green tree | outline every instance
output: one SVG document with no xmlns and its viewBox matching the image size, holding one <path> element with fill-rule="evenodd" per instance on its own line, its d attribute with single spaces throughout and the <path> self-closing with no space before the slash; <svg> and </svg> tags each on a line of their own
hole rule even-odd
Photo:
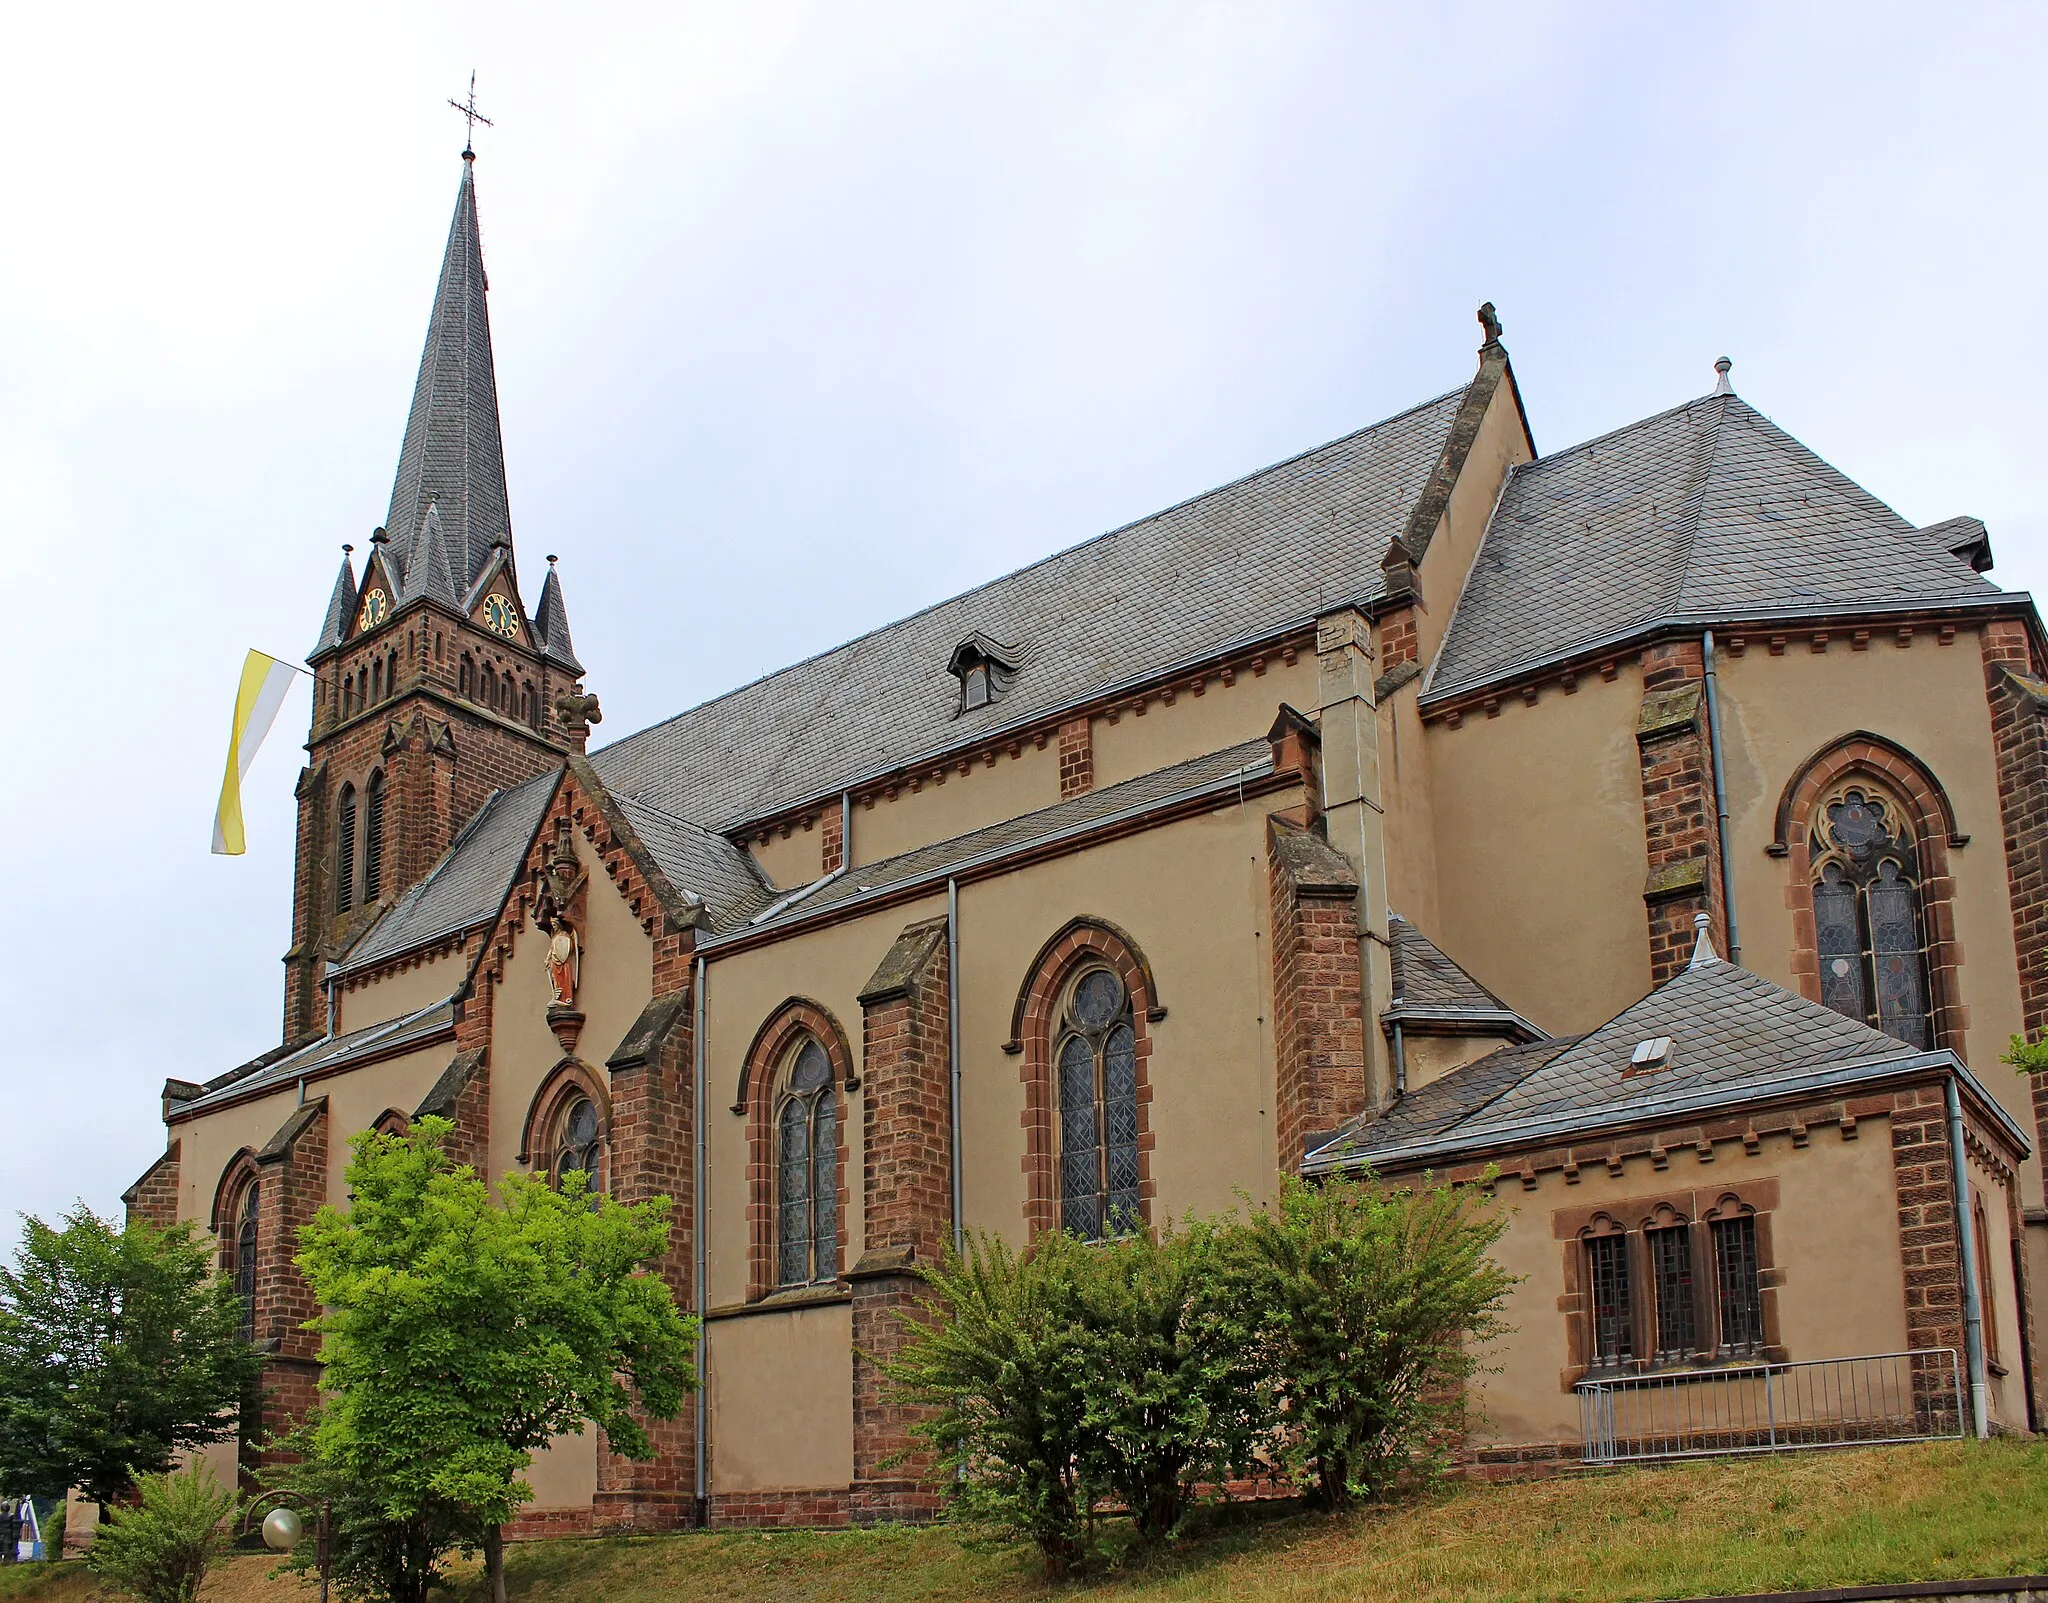
<svg viewBox="0 0 2048 1603">
<path fill-rule="evenodd" d="M 195 1603 L 209 1567 L 232 1538 L 231 1521 L 236 1509 L 236 1495 L 218 1484 L 203 1461 L 195 1461 L 178 1474 L 146 1474 L 136 1482 L 140 1500 L 132 1507 L 114 1510 L 100 1526 L 87 1556 L 90 1570 L 146 1603 Z"/>
<path fill-rule="evenodd" d="M 2048 1071 L 2048 1035 L 2029 1044 L 2022 1035 L 2011 1036 L 2007 1051 L 2002 1055 L 2004 1061 L 2022 1073 Z"/>
<path fill-rule="evenodd" d="M 234 1435 L 239 1402 L 257 1385 L 261 1361 L 240 1334 L 240 1310 L 231 1284 L 213 1273 L 211 1249 L 184 1223 L 162 1230 L 138 1219 L 118 1229 L 79 1204 L 56 1229 L 29 1217 L 14 1265 L 0 1268 L 0 1491 L 60 1496 L 73 1485 L 103 1505 L 121 1498 L 141 1475 L 166 1471 L 178 1453 Z"/>
<path fill-rule="evenodd" d="M 629 1457 L 651 1457 L 652 1447 L 638 1416 L 674 1417 L 697 1382 L 692 1360 L 696 1328 L 654 1272 L 669 1238 L 667 1198 L 629 1206 L 587 1191 L 584 1176 L 572 1174 L 555 1190 L 543 1177 L 505 1176 L 495 1205 L 484 1182 L 446 1154 L 447 1120 L 425 1119 L 403 1137 L 365 1131 L 352 1141 L 348 1212 L 325 1208 L 302 1230 L 298 1262 L 325 1314 L 313 1323 L 323 1336 L 325 1404 L 314 1434 L 320 1458 L 344 1478 L 375 1493 L 391 1521 L 415 1519 L 445 1503 L 481 1527 L 495 1595 L 503 1596 L 499 1528 L 532 1493 L 519 1477 L 550 1438 L 595 1424 L 615 1450 Z"/>
<path fill-rule="evenodd" d="M 1384 1497 L 1403 1473 L 1426 1475 L 1436 1467 L 1447 1427 L 1462 1409 L 1462 1382 L 1477 1370 L 1476 1347 L 1506 1330 L 1499 1314 L 1515 1281 L 1489 1255 L 1507 1226 L 1506 1214 L 1480 1186 L 1388 1187 L 1366 1178 L 1310 1184 L 1289 1177 L 1274 1211 L 1255 1214 L 1242 1228 L 1237 1307 L 1245 1341 L 1273 1376 L 1280 1410 L 1275 1420 L 1281 1463 L 1322 1507 L 1335 1510 L 1363 1497 Z"/>
</svg>

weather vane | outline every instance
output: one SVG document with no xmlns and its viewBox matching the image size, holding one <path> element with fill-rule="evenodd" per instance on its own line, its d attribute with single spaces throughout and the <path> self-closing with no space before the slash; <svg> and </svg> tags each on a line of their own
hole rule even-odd
<svg viewBox="0 0 2048 1603">
<path fill-rule="evenodd" d="M 492 120 L 481 115 L 476 109 L 474 93 L 476 73 L 472 70 L 468 94 L 465 102 L 458 102 L 450 98 L 447 103 L 465 116 L 468 126 L 466 137 L 464 155 L 473 156 L 473 137 L 475 124 L 481 123 L 486 127 L 494 126 Z"/>
</svg>

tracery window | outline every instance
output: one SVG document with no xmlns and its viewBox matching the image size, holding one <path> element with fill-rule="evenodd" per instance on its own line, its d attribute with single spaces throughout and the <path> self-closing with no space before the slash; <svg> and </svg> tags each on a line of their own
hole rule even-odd
<svg viewBox="0 0 2048 1603">
<path fill-rule="evenodd" d="M 244 1341 L 253 1339 L 255 1327 L 256 1280 L 259 1230 L 258 1221 L 259 1182 L 252 1178 L 243 1186 L 234 1215 L 234 1233 L 230 1247 L 230 1265 L 232 1281 L 241 1312 L 239 1331 Z"/>
<path fill-rule="evenodd" d="M 1061 1013 L 1053 1056 L 1058 1138 L 1057 1166 L 1059 1221 L 1062 1228 L 1092 1240 L 1126 1232 L 1141 1223 L 1136 1039 L 1130 995 L 1119 974 L 1107 967 L 1088 967 L 1070 984 Z"/>
<path fill-rule="evenodd" d="M 790 1287 L 835 1279 L 838 1272 L 838 1135 L 831 1063 L 822 1044 L 805 1034 L 788 1061 L 784 1088 L 775 1119 L 776 1162 L 777 1278 L 780 1285 Z"/>
<path fill-rule="evenodd" d="M 1762 1247 L 1756 1215 L 1731 1197 L 1721 1205 L 1735 1210 L 1696 1225 L 1663 1206 L 1640 1230 L 1622 1229 L 1610 1215 L 1581 1237 L 1586 1359 L 1592 1369 L 1683 1365 L 1709 1353 L 1720 1358 L 1756 1356 L 1765 1346 Z"/>
<path fill-rule="evenodd" d="M 353 786 L 343 786 L 338 806 L 335 870 L 335 906 L 337 912 L 348 912 L 354 904 L 357 822 L 357 797 Z"/>
<path fill-rule="evenodd" d="M 602 1187 L 602 1129 L 596 1109 L 590 1098 L 578 1095 L 568 1102 L 557 1120 L 551 1168 L 552 1179 L 558 1184 L 570 1173 L 582 1173 L 588 1177 L 589 1188 L 593 1193 Z"/>
<path fill-rule="evenodd" d="M 1928 968 L 1918 855 L 1902 804 L 1861 781 L 1839 790 L 1816 810 L 1811 845 L 1812 889 L 1822 1002 L 1834 1010 L 1916 1047 L 1931 1046 Z"/>
<path fill-rule="evenodd" d="M 363 902 L 367 905 L 380 897 L 386 789 L 384 775 L 380 771 L 372 774 L 367 787 L 364 836 Z"/>
</svg>

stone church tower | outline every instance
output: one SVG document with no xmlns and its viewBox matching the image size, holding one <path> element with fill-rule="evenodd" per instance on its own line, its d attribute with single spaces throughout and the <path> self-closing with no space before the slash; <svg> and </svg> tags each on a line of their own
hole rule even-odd
<svg viewBox="0 0 2048 1603">
<path fill-rule="evenodd" d="M 471 153 L 467 152 L 385 524 L 376 530 L 359 578 L 348 547 L 309 663 L 316 676 L 308 762 L 297 786 L 299 806 L 292 946 L 286 957 L 285 1042 L 319 1036 L 329 1024 L 323 981 L 326 965 L 426 874 L 493 792 L 556 767 L 566 752 L 582 752 L 596 703 L 580 698 L 580 676 L 553 556 L 532 612 L 524 606 L 511 532 Z"/>
</svg>

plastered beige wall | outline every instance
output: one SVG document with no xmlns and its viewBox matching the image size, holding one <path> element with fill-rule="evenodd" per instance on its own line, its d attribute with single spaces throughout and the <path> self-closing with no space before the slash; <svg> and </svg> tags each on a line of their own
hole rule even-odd
<svg viewBox="0 0 2048 1603">
<path fill-rule="evenodd" d="M 1767 1137 L 1753 1158 L 1727 1143 L 1716 1144 L 1714 1161 L 1702 1165 L 1690 1148 L 1673 1145 L 1667 1170 L 1657 1171 L 1647 1159 L 1628 1160 L 1618 1178 L 1601 1165 L 1582 1165 L 1576 1185 L 1555 1170 L 1543 1173 L 1534 1192 L 1510 1178 L 1497 1188 L 1497 1199 L 1514 1210 L 1511 1226 L 1494 1253 L 1497 1263 L 1523 1279 L 1512 1294 L 1505 1315 L 1514 1332 L 1490 1345 L 1485 1362 L 1500 1369 L 1480 1376 L 1474 1390 L 1485 1416 L 1479 1435 L 1485 1441 L 1528 1443 L 1576 1440 L 1579 1428 L 1577 1397 L 1563 1385 L 1568 1363 L 1567 1316 L 1556 1309 L 1563 1290 L 1564 1244 L 1553 1236 L 1552 1212 L 1769 1177 L 1779 1182 L 1779 1205 L 1772 1218 L 1775 1263 L 1785 1274 L 1778 1298 L 1781 1337 L 1793 1360 L 1894 1352 L 1907 1346 L 1896 1199 L 1888 1128 L 1880 1119 L 1864 1119 L 1854 1141 L 1816 1132 L 1807 1148 L 1794 1148 L 1789 1136 Z"/>
<path fill-rule="evenodd" d="M 823 873 L 823 832 L 820 824 L 815 823 L 808 831 L 798 824 L 785 839 L 777 831 L 764 843 L 749 835 L 743 838 L 743 847 L 780 891 L 788 891 L 810 883 Z M 829 804 L 836 809 L 837 801 Z"/>
<path fill-rule="evenodd" d="M 1796 991 L 1790 967 L 1792 932 L 1787 860 L 1768 856 L 1778 805 L 1786 784 L 1818 750 L 1860 729 L 1883 735 L 1914 753 L 1944 787 L 1968 844 L 1948 852 L 1955 888 L 1956 934 L 1964 956 L 1959 979 L 1968 1022 L 1964 1054 L 1982 1081 L 2029 1130 L 2033 1117 L 2026 1083 L 1997 1060 L 2009 1038 L 2021 1028 L 2018 979 L 1993 746 L 1979 644 L 1974 632 L 1959 630 L 1948 647 L 1923 630 L 1906 650 L 1879 633 L 1864 652 L 1839 639 L 1820 655 L 1795 638 L 1781 657 L 1770 656 L 1764 638 L 1751 637 L 1743 657 L 1719 653 L 1722 730 L 1737 904 L 1745 965 Z M 2042 1203 L 2040 1165 L 2025 1166 L 2024 1194 L 2030 1206 Z"/>
<path fill-rule="evenodd" d="M 1155 1218 L 1229 1209 L 1240 1186 L 1262 1201 L 1275 1187 L 1274 1067 L 1270 1042 L 1270 905 L 1265 854 L 1267 813 L 1299 802 L 1297 792 L 1259 798 L 961 889 L 963 1184 L 967 1221 L 1022 1241 L 1026 1192 L 1023 1159 L 1021 1057 L 1004 1053 L 1017 995 L 1042 944 L 1074 915 L 1096 915 L 1126 930 L 1148 958 L 1168 1017 L 1150 1025 L 1152 1172 L 1158 1187 Z"/>
<path fill-rule="evenodd" d="M 535 1494 L 527 1510 L 587 1507 L 597 1490 L 597 1431 L 590 1426 L 581 1433 L 557 1436 L 535 1454 L 525 1478 Z"/>
<path fill-rule="evenodd" d="M 336 1033 L 345 1033 L 406 1014 L 441 1001 L 454 994 L 467 976 L 470 960 L 465 950 L 442 955 L 413 968 L 386 974 L 354 990 L 344 989 L 336 993 Z"/>
<path fill-rule="evenodd" d="M 345 1207 L 349 1196 L 345 1177 L 351 1136 L 371 1126 L 386 1110 L 395 1110 L 409 1118 L 456 1053 L 452 1037 L 420 1050 L 318 1081 L 309 1088 L 309 1095 L 322 1094 L 328 1097 L 329 1165 L 327 1200 L 332 1206 Z"/>
<path fill-rule="evenodd" d="M 1149 700 L 1142 716 L 1126 709 L 1114 724 L 1099 716 L 1093 724 L 1095 786 L 1099 789 L 1267 734 L 1283 702 L 1313 716 L 1317 703 L 1316 659 L 1312 650 L 1303 649 L 1290 667 L 1278 654 L 1269 660 L 1262 675 L 1241 667 L 1228 687 L 1212 675 L 1199 698 L 1184 688 L 1177 689 L 1172 706 L 1155 699 Z"/>
<path fill-rule="evenodd" d="M 1487 1055 L 1508 1043 L 1497 1037 L 1459 1036 L 1430 1036 L 1404 1032 L 1403 1041 L 1407 1088 L 1410 1093 L 1416 1092 L 1455 1068 Z"/>
<path fill-rule="evenodd" d="M 1384 848 L 1388 906 L 1434 938 L 1440 929 L 1435 804 L 1430 769 L 1430 742 L 1417 711 L 1417 682 L 1412 682 L 1388 696 L 1378 707 L 1381 802 L 1385 809 Z"/>
<path fill-rule="evenodd" d="M 715 959 L 708 966 L 706 992 L 707 1195 L 710 1212 L 706 1285 L 713 1308 L 743 1301 L 748 1288 L 747 1118 L 731 1111 L 747 1052 L 765 1021 L 793 996 L 803 996 L 827 1010 L 840 1025 L 858 1073 L 863 1052 L 862 1013 L 857 998 L 905 926 L 945 914 L 942 895 L 798 935 L 774 945 Z M 848 1210 L 842 1226 L 848 1265 L 858 1257 L 862 1240 L 861 1128 L 862 1092 L 845 1095 Z"/>
<path fill-rule="evenodd" d="M 851 1484 L 853 1461 L 851 1306 L 840 1303 L 714 1321 L 707 1327 L 711 1481 L 714 1493 L 770 1489 L 837 1488 Z"/>
<path fill-rule="evenodd" d="M 181 1142 L 179 1179 L 180 1217 L 196 1222 L 203 1229 L 211 1229 L 211 1212 L 219 1183 L 229 1163 L 245 1148 L 256 1153 L 273 1137 L 298 1106 L 296 1085 L 286 1085 L 277 1091 L 246 1103 L 234 1105 L 170 1126 L 171 1137 Z"/>
<path fill-rule="evenodd" d="M 877 797 L 870 805 L 857 799 L 852 810 L 852 864 L 871 864 L 933 842 L 951 839 L 979 828 L 1054 805 L 1060 798 L 1056 740 L 1049 738 L 1043 749 L 1023 740 L 1015 757 L 1000 753 L 993 765 L 977 757 L 963 776 L 954 762 L 946 765 L 942 781 L 925 777 L 915 791 L 904 783 L 893 800 Z"/>
<path fill-rule="evenodd" d="M 1647 873 L 1636 728 L 1641 694 L 1637 669 L 1624 664 L 1611 684 L 1592 673 L 1580 678 L 1575 695 L 1547 687 L 1533 708 L 1516 696 L 1504 698 L 1497 718 L 1471 712 L 1456 730 L 1439 721 L 1428 728 L 1430 774 L 1437 806 L 1439 928 L 1423 932 L 1509 1005 L 1552 1034 L 1590 1030 L 1651 989 L 1643 890 Z"/>
<path fill-rule="evenodd" d="M 541 1082 L 564 1057 L 545 1017 L 552 995 L 545 968 L 546 939 L 529 918 L 522 922 L 494 1000 L 490 1066 L 490 1168 L 493 1176 L 517 1167 L 522 1127 Z M 588 878 L 582 958 L 576 1004 L 586 1017 L 575 1056 L 595 1069 L 600 1085 L 608 1081 L 602 1066 L 644 1008 L 652 992 L 652 944 L 579 830 L 572 833 L 579 863 Z"/>
<path fill-rule="evenodd" d="M 1504 378 L 1493 395 L 1459 477 L 1417 575 L 1425 605 L 1417 610 L 1418 637 L 1424 664 L 1433 659 L 1510 465 L 1532 459 L 1512 384 Z"/>
<path fill-rule="evenodd" d="M 1985 1231 L 1984 1258 L 1988 1271 L 1987 1300 L 1984 1308 L 1987 1359 L 1995 1352 L 2004 1375 L 1989 1371 L 1991 1418 L 2022 1432 L 2027 1426 L 2021 1347 L 2020 1305 L 2013 1263 L 2013 1236 L 2005 1182 L 1981 1163 L 1973 1152 L 1967 1165 L 1974 1198 L 1981 1199 Z"/>
</svg>

